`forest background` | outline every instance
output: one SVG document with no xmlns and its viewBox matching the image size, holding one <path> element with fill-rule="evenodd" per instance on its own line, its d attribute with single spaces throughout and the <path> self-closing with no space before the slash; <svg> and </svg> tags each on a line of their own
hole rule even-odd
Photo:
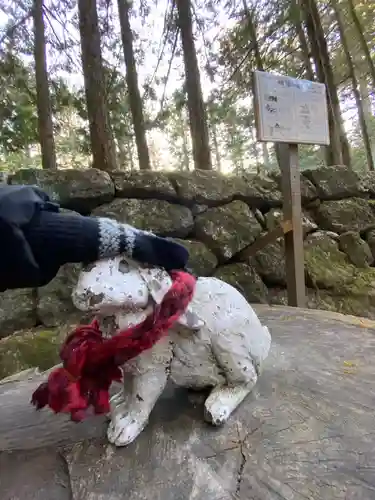
<svg viewBox="0 0 375 500">
<path fill-rule="evenodd" d="M 168 0 L 137 0 L 133 2 L 104 0 L 3 0 L 0 7 L 0 170 L 14 171 L 20 168 L 87 168 L 91 166 L 104 170 L 212 170 L 237 174 L 247 171 L 262 173 L 277 167 L 277 151 L 272 144 L 259 143 L 256 139 L 251 78 L 252 71 L 256 69 L 322 82 L 326 85 L 331 143 L 329 147 L 300 146 L 300 168 L 315 168 L 324 164 L 345 164 L 360 172 L 375 169 L 375 3 L 371 0 Z"/>
</svg>

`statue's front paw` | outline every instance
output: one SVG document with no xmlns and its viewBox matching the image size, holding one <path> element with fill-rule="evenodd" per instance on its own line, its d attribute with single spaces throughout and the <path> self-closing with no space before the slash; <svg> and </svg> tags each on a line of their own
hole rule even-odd
<svg viewBox="0 0 375 500">
<path fill-rule="evenodd" d="M 230 409 L 226 407 L 221 402 L 217 401 L 212 403 L 207 401 L 204 408 L 204 417 L 205 421 L 213 425 L 218 426 L 225 424 L 230 416 Z"/>
<path fill-rule="evenodd" d="M 107 431 L 107 436 L 110 443 L 118 447 L 126 446 L 135 440 L 145 427 L 148 421 L 148 417 L 130 412 L 128 413 L 124 413 L 113 416 Z"/>
<path fill-rule="evenodd" d="M 106 414 L 107 419 L 110 420 L 112 419 L 112 415 L 116 414 L 116 409 L 122 405 L 124 404 L 125 400 L 124 396 L 123 391 L 120 391 L 112 396 L 110 399 L 110 406 L 111 410 Z"/>
<path fill-rule="evenodd" d="M 121 404 L 124 403 L 125 399 L 123 391 L 119 391 L 119 392 L 113 395 L 110 399 L 110 406 L 115 409 L 117 407 Z"/>
</svg>

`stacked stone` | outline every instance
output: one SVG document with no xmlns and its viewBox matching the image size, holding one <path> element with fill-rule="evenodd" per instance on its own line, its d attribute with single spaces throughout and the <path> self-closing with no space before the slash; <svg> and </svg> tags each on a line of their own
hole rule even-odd
<svg viewBox="0 0 375 500">
<path fill-rule="evenodd" d="M 50 171 L 36 170 L 22 170 L 4 180 L 10 183 L 37 184 L 64 208 L 85 214 L 104 215 L 183 242 L 191 254 L 189 266 L 196 274 L 204 276 L 213 275 L 235 286 L 253 303 L 286 304 L 286 285 L 283 240 L 278 240 L 264 248 L 250 259 L 241 259 L 241 251 L 256 241 L 258 237 L 277 226 L 282 218 L 282 202 L 279 173 L 274 173 L 264 176 L 249 174 L 238 177 L 203 171 L 190 173 L 144 172 L 130 172 L 118 171 L 110 173 L 91 169 Z M 304 171 L 301 175 L 306 279 L 309 307 L 329 310 L 375 318 L 375 213 L 375 174 L 371 173 L 362 178 L 344 165 Z M 54 342 L 61 337 L 59 325 L 75 324 L 80 318 L 71 301 L 70 294 L 80 266 L 66 265 L 49 285 L 36 290 L 19 290 L 6 292 L 0 296 L 0 338 L 11 335 L 18 330 L 32 329 L 39 325 Z M 0 365 L 3 356 L 0 343 Z"/>
</svg>

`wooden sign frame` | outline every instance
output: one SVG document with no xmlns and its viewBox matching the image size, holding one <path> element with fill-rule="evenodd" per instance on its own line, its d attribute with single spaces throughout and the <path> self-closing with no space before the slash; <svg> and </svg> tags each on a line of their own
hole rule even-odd
<svg viewBox="0 0 375 500">
<path fill-rule="evenodd" d="M 304 263 L 304 251 L 303 238 L 301 193 L 298 144 L 312 144 L 329 145 L 330 141 L 329 134 L 326 87 L 320 83 L 294 79 L 286 76 L 257 71 L 253 72 L 253 87 L 255 119 L 258 140 L 265 142 L 275 142 L 281 174 L 281 186 L 283 202 L 283 211 L 284 221 L 280 228 L 269 233 L 247 250 L 254 253 L 276 237 L 284 235 L 285 247 L 285 257 L 288 304 L 297 307 L 306 307 L 306 293 Z M 262 88 L 260 83 L 262 79 L 274 83 Z M 283 134 L 271 124 L 275 123 L 283 127 Z M 317 92 L 312 97 L 306 93 L 314 88 Z M 263 112 L 273 116 L 265 119 Z M 286 88 L 281 88 L 279 99 L 278 86 Z M 264 123 L 268 119 L 268 129 Z M 319 122 L 315 114 L 319 113 Z M 312 130 L 310 138 L 308 130 Z M 305 130 L 298 130 L 304 126 Z M 303 102 L 304 92 L 306 98 Z"/>
<path fill-rule="evenodd" d="M 292 144 L 308 144 L 329 145 L 330 141 L 329 134 L 327 100 L 326 88 L 324 84 L 261 71 L 253 71 L 253 83 L 255 118 L 256 122 L 257 140 L 261 142 L 274 142 Z"/>
</svg>

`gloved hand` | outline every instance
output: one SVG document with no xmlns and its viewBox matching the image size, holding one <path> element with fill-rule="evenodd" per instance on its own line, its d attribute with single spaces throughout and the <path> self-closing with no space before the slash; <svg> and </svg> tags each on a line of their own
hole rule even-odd
<svg viewBox="0 0 375 500">
<path fill-rule="evenodd" d="M 37 188 L 30 186 L 12 186 L 2 185 L 0 189 L 0 291 L 12 288 L 35 287 L 44 285 L 53 279 L 61 265 L 71 262 L 89 263 L 102 258 L 124 253 L 129 257 L 139 261 L 168 269 L 183 269 L 186 265 L 189 255 L 185 247 L 167 239 L 156 236 L 149 232 L 139 230 L 128 224 L 123 224 L 111 219 L 66 213 L 61 213 L 57 204 L 51 203 L 47 194 Z"/>
</svg>

